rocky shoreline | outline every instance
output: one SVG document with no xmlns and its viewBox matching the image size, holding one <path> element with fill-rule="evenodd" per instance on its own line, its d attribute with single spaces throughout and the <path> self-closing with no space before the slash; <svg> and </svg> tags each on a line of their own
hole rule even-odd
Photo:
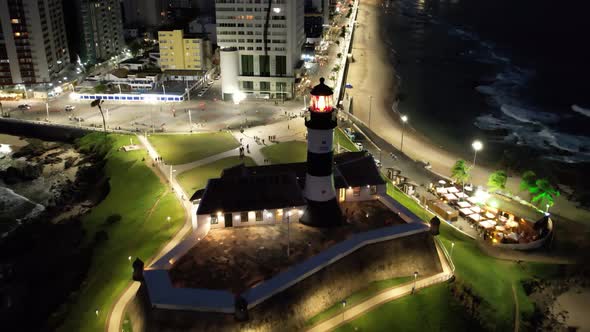
<svg viewBox="0 0 590 332">
<path fill-rule="evenodd" d="M 69 218 L 80 216 L 87 212 L 98 200 L 87 189 L 86 180 L 81 178 L 88 170 L 93 168 L 92 157 L 79 152 L 74 145 L 66 143 L 41 141 L 37 139 L 23 138 L 16 140 L 14 136 L 1 135 L 0 140 L 9 142 L 10 149 L 4 149 L 4 153 L 0 153 L 0 232 L 5 233 L 13 230 L 19 225 L 36 219 L 42 216 L 46 220 L 57 222 Z"/>
</svg>

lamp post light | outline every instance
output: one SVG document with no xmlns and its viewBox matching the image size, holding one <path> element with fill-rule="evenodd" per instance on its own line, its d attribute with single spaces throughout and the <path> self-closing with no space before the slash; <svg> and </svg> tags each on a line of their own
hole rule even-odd
<svg viewBox="0 0 590 332">
<path fill-rule="evenodd" d="M 342 300 L 341 304 L 342 306 L 342 322 L 344 322 L 345 308 L 347 303 L 346 300 Z"/>
<path fill-rule="evenodd" d="M 401 140 L 400 147 L 400 152 L 403 152 L 403 142 L 404 138 L 405 126 L 408 120 L 408 118 L 406 115 L 402 115 L 404 116 L 401 116 L 402 124 Z"/>
<path fill-rule="evenodd" d="M 472 143 L 472 147 L 474 150 L 474 157 L 473 161 L 472 168 L 475 168 L 476 162 L 476 160 L 477 152 L 483 149 L 483 144 L 481 141 L 477 140 L 476 140 Z"/>
<path fill-rule="evenodd" d="M 189 124 L 189 131 L 192 132 L 192 124 L 191 111 L 189 108 L 188 112 Z"/>
<path fill-rule="evenodd" d="M 414 283 L 412 288 L 412 292 L 410 293 L 414 294 L 416 289 L 416 284 L 418 272 L 416 270 L 413 275 L 414 275 Z"/>
<path fill-rule="evenodd" d="M 369 113 L 368 124 L 370 130 L 371 128 L 371 118 L 372 108 L 372 104 L 373 96 L 371 96 L 373 95 L 369 96 L 370 101 L 369 104 Z"/>
<path fill-rule="evenodd" d="M 288 211 L 287 214 L 287 236 L 288 240 L 287 251 L 287 257 L 291 256 L 290 255 L 290 221 L 291 211 Z"/>
<path fill-rule="evenodd" d="M 452 260 L 453 253 L 455 244 L 453 241 L 451 244 L 451 246 L 450 259 Z"/>
<path fill-rule="evenodd" d="M 173 172 L 177 172 L 176 171 L 175 169 L 174 171 L 172 165 L 170 165 L 169 172 L 169 178 L 170 182 L 172 182 L 172 178 Z"/>
</svg>

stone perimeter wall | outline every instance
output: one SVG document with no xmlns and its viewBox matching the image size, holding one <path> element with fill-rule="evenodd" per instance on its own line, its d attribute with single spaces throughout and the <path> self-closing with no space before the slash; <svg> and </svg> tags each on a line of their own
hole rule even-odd
<svg viewBox="0 0 590 332">
<path fill-rule="evenodd" d="M 128 311 L 133 322 L 134 331 L 296 331 L 304 329 L 307 320 L 353 293 L 366 287 L 373 281 L 413 275 L 413 271 L 419 271 L 421 276 L 431 275 L 442 271 L 432 236 L 426 232 L 410 236 L 369 245 L 360 249 L 258 305 L 249 311 L 250 321 L 241 323 L 236 322 L 232 314 L 223 314 L 155 309 L 151 309 L 144 286 L 142 286 L 136 298 L 129 304 Z"/>
</svg>

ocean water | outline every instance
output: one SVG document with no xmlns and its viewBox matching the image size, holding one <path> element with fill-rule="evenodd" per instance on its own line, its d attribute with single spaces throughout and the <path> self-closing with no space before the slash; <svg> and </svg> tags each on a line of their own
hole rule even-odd
<svg viewBox="0 0 590 332">
<path fill-rule="evenodd" d="M 587 17 L 590 7 L 590 1 L 498 0 L 384 0 L 383 4 L 381 37 L 391 50 L 390 57 L 398 73 L 400 83 L 398 112 L 408 114 L 412 126 L 436 142 L 444 142 L 444 146 L 452 151 L 465 155 L 470 152 L 471 140 L 483 139 L 486 149 L 481 158 L 490 161 L 496 160 L 506 150 L 525 147 L 539 152 L 541 158 L 568 163 L 590 162 L 590 53 L 590 21 Z"/>
</svg>

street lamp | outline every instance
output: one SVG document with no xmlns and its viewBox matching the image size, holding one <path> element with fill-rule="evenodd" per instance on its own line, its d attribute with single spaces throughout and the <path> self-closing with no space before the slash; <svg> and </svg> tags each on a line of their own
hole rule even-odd
<svg viewBox="0 0 590 332">
<path fill-rule="evenodd" d="M 344 317 L 346 304 L 347 304 L 346 300 L 342 300 L 341 304 L 342 306 L 342 322 L 344 322 Z"/>
<path fill-rule="evenodd" d="M 287 234 L 288 240 L 287 253 L 287 257 L 291 256 L 290 255 L 290 221 L 291 211 L 288 211 L 287 214 Z"/>
<path fill-rule="evenodd" d="M 172 183 L 172 176 L 173 172 L 177 172 L 176 171 L 175 169 L 174 171 L 172 165 L 170 165 L 169 178 L 169 179 Z"/>
<path fill-rule="evenodd" d="M 413 275 L 414 275 L 414 283 L 412 289 L 412 294 L 416 293 L 415 292 L 416 286 L 416 282 L 418 273 L 416 270 Z"/>
<path fill-rule="evenodd" d="M 369 106 L 369 115 L 368 124 L 370 130 L 371 128 L 371 118 L 372 108 L 372 104 L 373 96 L 371 96 L 373 95 L 369 96 L 370 101 Z"/>
<path fill-rule="evenodd" d="M 404 116 L 401 116 L 402 124 L 401 140 L 400 147 L 400 152 L 403 152 L 403 143 L 405 128 L 405 126 L 408 120 L 408 118 L 406 115 L 402 115 Z"/>
<path fill-rule="evenodd" d="M 476 140 L 472 143 L 472 147 L 474 150 L 474 156 L 472 168 L 475 168 L 477 152 L 483 149 L 483 144 L 481 141 L 477 140 Z"/>
<path fill-rule="evenodd" d="M 453 241 L 451 244 L 451 250 L 450 257 L 452 261 L 452 257 L 455 244 Z"/>
</svg>

